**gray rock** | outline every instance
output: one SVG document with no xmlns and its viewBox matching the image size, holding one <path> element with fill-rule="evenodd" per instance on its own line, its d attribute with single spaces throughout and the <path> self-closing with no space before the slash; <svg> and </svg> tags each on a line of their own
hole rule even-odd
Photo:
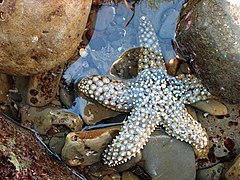
<svg viewBox="0 0 240 180">
<path fill-rule="evenodd" d="M 69 110 L 75 113 L 80 114 L 83 119 L 84 122 L 88 125 L 94 125 L 99 122 L 105 119 L 119 115 L 119 112 L 116 112 L 106 108 L 101 105 L 100 104 L 89 101 L 81 97 L 79 97 L 75 99 L 75 106 L 70 109 Z"/>
<path fill-rule="evenodd" d="M 58 154 L 61 154 L 61 151 L 64 145 L 66 136 L 65 133 L 56 133 L 58 134 L 54 134 L 52 138 L 50 139 L 49 144 L 49 148 L 54 152 Z"/>
<path fill-rule="evenodd" d="M 219 180 L 221 176 L 222 171 L 224 167 L 225 166 L 221 163 L 217 164 L 214 166 L 210 168 L 199 170 L 197 173 L 197 180 L 204 180 L 202 179 L 206 180 L 204 179 L 208 180 L 207 179 L 215 180 Z"/>
<path fill-rule="evenodd" d="M 178 179 L 179 180 L 191 180 L 195 179 L 196 174 L 195 163 L 195 157 L 194 152 L 190 145 L 184 142 L 182 142 L 167 135 L 162 131 L 155 130 L 157 131 L 153 132 L 148 142 L 143 150 L 143 156 L 142 160 L 145 162 L 143 167 L 150 176 L 155 180 L 161 179 L 174 180 Z"/>
<path fill-rule="evenodd" d="M 179 23 L 178 22 L 176 39 L 180 47 L 179 50 L 180 54 L 186 57 L 193 57 L 193 64 L 196 70 L 196 72 L 202 79 L 203 84 L 207 86 L 210 92 L 214 95 L 220 97 L 224 100 L 233 103 L 240 103 L 240 98 L 239 94 L 240 88 L 240 33 L 240 4 L 229 0 L 190 0 L 182 11 Z"/>
<path fill-rule="evenodd" d="M 131 168 L 137 164 L 137 162 L 139 162 L 142 158 L 142 152 L 139 153 L 138 154 L 137 152 L 136 157 L 132 157 L 130 160 L 125 163 L 119 165 L 114 168 L 119 172 L 122 172 L 127 170 Z"/>
</svg>

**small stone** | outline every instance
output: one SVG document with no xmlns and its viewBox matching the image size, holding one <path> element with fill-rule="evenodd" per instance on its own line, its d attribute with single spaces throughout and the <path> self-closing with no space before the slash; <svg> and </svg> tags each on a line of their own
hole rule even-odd
<svg viewBox="0 0 240 180">
<path fill-rule="evenodd" d="M 122 180 L 140 180 L 140 178 L 133 173 L 129 171 L 126 171 L 122 173 Z"/>
<path fill-rule="evenodd" d="M 34 129 L 41 134 L 46 134 L 48 130 L 49 130 L 55 125 L 64 125 L 74 131 L 78 131 L 81 130 L 83 123 L 81 118 L 77 115 L 63 109 L 57 109 L 53 107 L 45 108 L 46 109 L 41 108 L 37 108 L 31 107 L 30 108 L 22 109 L 22 116 L 21 120 L 24 125 L 28 126 L 28 127 L 33 125 Z"/>
<path fill-rule="evenodd" d="M 234 161 L 233 165 L 232 165 L 226 173 L 225 176 L 226 180 L 239 180 L 240 178 L 240 155 L 238 155 Z"/>
<path fill-rule="evenodd" d="M 196 174 L 195 163 L 195 157 L 194 152 L 190 145 L 175 139 L 173 139 L 165 134 L 161 129 L 161 131 L 156 130 L 152 134 L 148 142 L 143 150 L 143 159 L 144 163 L 143 167 L 148 174 L 154 179 L 182 180 L 191 179 L 195 179 Z"/>
<path fill-rule="evenodd" d="M 204 101 L 200 101 L 196 103 L 190 105 L 192 106 L 199 109 L 212 115 L 218 116 L 222 115 L 226 115 L 228 113 L 227 108 L 225 105 L 218 101 L 213 99 L 211 99 Z"/>
<path fill-rule="evenodd" d="M 110 42 L 117 41 L 124 37 L 124 33 L 125 33 L 123 29 L 119 28 L 115 28 L 111 33 L 109 36 L 109 40 Z"/>
<path fill-rule="evenodd" d="M 101 37 L 94 37 L 94 39 L 93 37 L 89 43 L 90 46 L 92 50 L 94 50 L 98 51 L 105 47 L 106 47 L 107 43 L 106 45 L 106 40 Z"/>
<path fill-rule="evenodd" d="M 119 128 L 113 127 L 114 128 L 107 129 L 103 129 L 87 131 L 79 132 L 72 132 L 67 135 L 66 139 L 65 144 L 62 150 L 62 157 L 65 162 L 69 165 L 71 166 L 86 165 L 90 165 L 95 163 L 101 161 L 101 156 L 103 152 L 103 151 L 112 140 L 114 136 L 119 130 Z"/>
<path fill-rule="evenodd" d="M 61 153 L 61 151 L 64 145 L 66 136 L 65 133 L 56 133 L 58 134 L 54 134 L 52 138 L 50 139 L 49 144 L 50 145 L 48 145 L 51 150 L 56 153 L 60 155 Z"/>
<path fill-rule="evenodd" d="M 198 171 L 197 172 L 197 178 L 195 179 L 200 180 L 205 180 L 209 179 L 218 180 L 221 178 L 222 171 L 224 167 L 224 164 L 220 163 L 218 164 L 217 164 L 214 166 L 206 169 L 202 169 Z"/>
<path fill-rule="evenodd" d="M 70 109 L 69 110 L 77 114 L 80 114 L 83 119 L 84 122 L 88 125 L 94 125 L 104 119 L 110 118 L 119 115 L 119 112 L 116 112 L 106 108 L 101 105 L 97 103 L 94 103 L 85 99 L 81 97 L 79 97 L 75 99 L 75 105 Z"/>
<path fill-rule="evenodd" d="M 115 8 L 110 6 L 102 6 L 98 12 L 97 20 L 96 22 L 95 29 L 98 31 L 102 31 L 106 29 L 110 24 L 113 20 L 115 16 Z"/>
<path fill-rule="evenodd" d="M 73 97 L 69 94 L 68 93 L 65 88 L 61 87 L 60 90 L 60 92 L 59 93 L 61 102 L 68 108 L 72 106 L 73 102 Z"/>
</svg>

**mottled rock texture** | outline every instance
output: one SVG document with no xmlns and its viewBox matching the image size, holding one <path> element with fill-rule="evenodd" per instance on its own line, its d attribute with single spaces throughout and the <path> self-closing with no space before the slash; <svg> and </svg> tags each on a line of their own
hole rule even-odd
<svg viewBox="0 0 240 180">
<path fill-rule="evenodd" d="M 0 179 L 74 179 L 75 177 L 69 169 L 65 168 L 62 163 L 61 163 L 50 155 L 46 150 L 40 143 L 38 139 L 29 131 L 18 126 L 12 122 L 8 119 L 0 115 Z"/>
<path fill-rule="evenodd" d="M 202 79 L 203 84 L 207 86 L 209 90 L 212 94 L 220 97 L 224 100 L 233 103 L 240 103 L 240 98 L 239 94 L 240 90 L 240 39 L 240 4 L 238 1 L 222 0 L 189 0 L 182 11 L 178 22 L 176 39 L 179 45 L 179 52 L 186 57 L 189 56 L 193 58 L 193 65 L 197 73 Z"/>
<path fill-rule="evenodd" d="M 84 31 L 92 1 L 90 0 L 71 0 L 67 1 L 61 0 L 46 1 L 32 0 L 4 0 L 0 2 L 0 45 L 1 49 L 0 54 L 0 72 L 15 75 L 31 75 L 41 73 L 51 69 L 67 61 L 75 52 L 81 40 L 83 31 Z"/>
</svg>

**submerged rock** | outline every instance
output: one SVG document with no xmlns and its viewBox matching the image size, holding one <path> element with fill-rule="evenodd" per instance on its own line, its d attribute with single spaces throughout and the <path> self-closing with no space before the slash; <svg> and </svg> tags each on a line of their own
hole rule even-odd
<svg viewBox="0 0 240 180">
<path fill-rule="evenodd" d="M 58 109 L 53 107 L 49 107 L 44 109 L 43 108 L 39 108 L 29 107 L 31 108 L 26 108 L 22 110 L 22 116 L 21 120 L 23 125 L 29 126 L 33 126 L 35 130 L 41 134 L 46 134 L 48 130 L 49 130 L 55 125 L 65 125 L 73 131 L 77 131 L 81 130 L 83 123 L 82 119 L 77 115 L 73 113 L 63 109 Z"/>
<path fill-rule="evenodd" d="M 49 1 L 27 0 L 22 0 L 18 1 L 14 0 L 12 1 L 0 1 L 0 10 L 1 14 L 0 19 L 0 45 L 1 49 L 0 54 L 0 72 L 1 72 L 13 75 L 30 75 L 42 73 L 68 61 L 77 49 L 82 37 L 82 35 L 86 25 L 92 1 L 88 0 L 83 1 L 79 0 L 72 0 L 66 1 L 60 0 Z"/>
<path fill-rule="evenodd" d="M 75 179 L 76 177 L 72 172 L 61 163 L 50 155 L 39 141 L 34 135 L 33 133 L 23 128 L 18 126 L 12 122 L 1 115 L 0 116 L 0 163 L 0 179 L 62 179 Z"/>
<path fill-rule="evenodd" d="M 89 101 L 88 100 L 81 97 L 77 97 L 75 100 L 75 105 L 69 109 L 71 111 L 77 114 L 80 114 L 83 119 L 84 122 L 88 125 L 94 125 L 99 122 L 105 119 L 107 119 L 119 115 L 120 113 L 106 108 L 100 104 Z"/>
<path fill-rule="evenodd" d="M 182 11 L 177 28 L 176 37 L 179 47 L 179 53 L 189 59 L 189 55 L 193 60 L 193 64 L 197 74 L 202 78 L 203 84 L 207 86 L 210 92 L 214 95 L 220 97 L 224 100 L 233 103 L 240 103 L 240 98 L 239 94 L 240 88 L 240 33 L 240 4 L 238 1 L 222 0 L 189 0 Z"/>
</svg>

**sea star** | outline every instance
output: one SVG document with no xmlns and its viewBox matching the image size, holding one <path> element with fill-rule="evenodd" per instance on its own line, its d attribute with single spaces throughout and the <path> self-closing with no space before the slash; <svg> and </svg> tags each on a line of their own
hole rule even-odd
<svg viewBox="0 0 240 180">
<path fill-rule="evenodd" d="M 185 104 L 189 104 L 209 98 L 211 95 L 198 79 L 192 75 L 181 75 L 174 77 L 168 75 L 165 66 L 164 60 L 162 56 L 158 40 L 152 24 L 148 18 L 144 16 L 140 18 L 139 33 L 139 39 L 141 48 L 139 57 L 138 70 L 139 74 L 136 78 L 126 82 L 113 79 L 107 76 L 102 76 L 94 75 L 79 81 L 78 87 L 80 92 L 89 97 L 94 99 L 106 107 L 116 111 L 125 112 L 131 112 L 131 114 L 124 123 L 122 130 L 119 134 L 107 148 L 104 152 L 103 157 L 104 162 L 110 166 L 115 166 L 125 162 L 135 156 L 143 147 L 147 142 L 151 134 L 157 126 L 162 125 L 168 134 L 182 141 L 184 141 L 192 145 L 198 158 L 204 158 L 207 156 L 209 149 L 208 137 L 206 131 L 202 128 L 200 123 L 192 118 L 185 108 Z"/>
</svg>

